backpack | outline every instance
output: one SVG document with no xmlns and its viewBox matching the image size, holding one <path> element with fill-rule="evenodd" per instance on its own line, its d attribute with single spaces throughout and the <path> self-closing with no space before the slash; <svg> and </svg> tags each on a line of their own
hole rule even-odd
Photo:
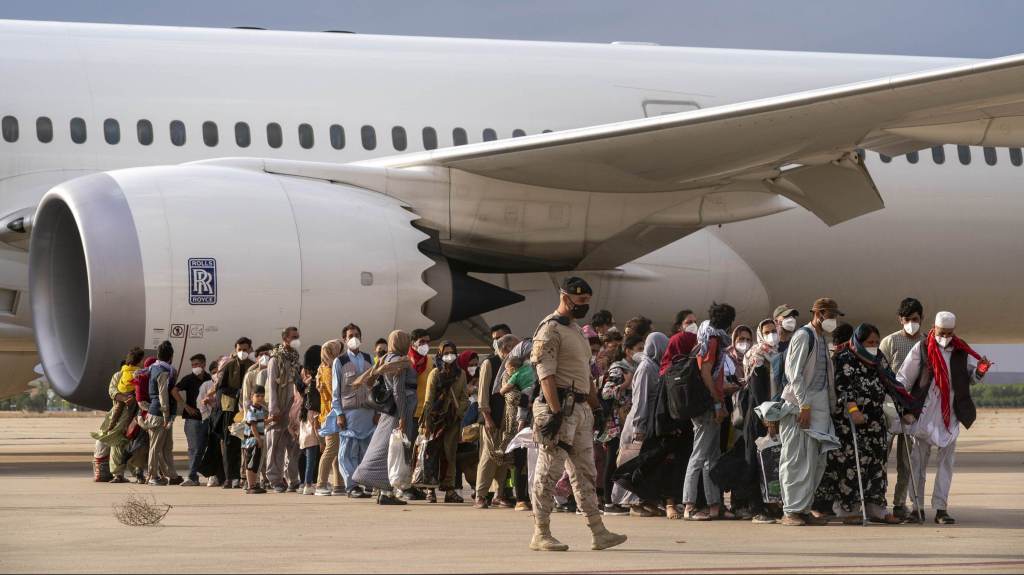
<svg viewBox="0 0 1024 575">
<path fill-rule="evenodd" d="M 712 409 L 714 402 L 710 392 L 702 380 L 696 354 L 678 359 L 673 363 L 662 377 L 662 393 L 665 399 L 665 414 L 679 425 L 688 425 L 691 418 L 699 416 Z"/>
</svg>

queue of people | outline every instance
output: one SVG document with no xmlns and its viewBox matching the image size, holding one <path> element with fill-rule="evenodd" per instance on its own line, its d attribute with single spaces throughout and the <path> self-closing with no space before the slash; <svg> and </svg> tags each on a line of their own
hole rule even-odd
<svg viewBox="0 0 1024 575">
<path fill-rule="evenodd" d="M 702 321 L 692 310 L 680 311 L 668 334 L 659 333 L 646 317 L 631 318 L 620 332 L 611 311 L 598 310 L 584 326 L 593 290 L 583 279 L 570 277 L 561 284 L 559 307 L 525 339 L 503 324 L 492 326 L 490 353 L 461 350 L 451 340 L 434 345 L 427 330 L 393 331 L 365 353 L 360 326 L 347 324 L 338 338 L 303 349 L 295 326 L 282 330 L 280 343 L 255 347 L 249 337 L 238 338 L 231 353 L 208 364 L 202 353 L 189 357 L 190 373 L 178 375 L 172 343 L 164 341 L 149 359 L 141 348 L 130 349 L 110 379 L 111 410 L 96 434 L 95 480 L 168 485 L 244 488 L 248 494 L 287 493 L 375 500 L 379 505 L 405 505 L 410 499 L 458 505 L 468 489 L 473 507 L 533 511 L 535 529 L 531 549 L 564 550 L 550 531 L 550 513 L 571 512 L 586 516 L 596 550 L 618 545 L 627 539 L 604 528 L 602 515 L 626 515 L 698 521 L 741 519 L 759 524 L 816 525 L 835 520 L 846 524 L 924 522 L 925 467 L 934 448 L 940 461 L 931 499 L 936 524 L 952 524 L 947 504 L 960 425 L 969 428 L 976 416 L 969 388 L 983 377 L 990 363 L 956 336 L 956 316 L 939 311 L 931 329 L 923 330 L 924 306 L 911 297 L 898 305 L 899 330 L 884 337 L 877 326 L 844 324 L 837 301 L 821 297 L 808 308 L 809 321 L 800 327 L 800 310 L 785 303 L 753 327 L 735 324 L 736 311 L 726 303 L 713 304 Z M 184 478 L 175 470 L 172 429 L 182 419 L 190 461 Z M 396 436 L 406 448 L 411 477 L 396 484 L 393 454 Z M 887 462 L 894 448 L 898 464 L 894 501 L 888 501 Z"/>
</svg>

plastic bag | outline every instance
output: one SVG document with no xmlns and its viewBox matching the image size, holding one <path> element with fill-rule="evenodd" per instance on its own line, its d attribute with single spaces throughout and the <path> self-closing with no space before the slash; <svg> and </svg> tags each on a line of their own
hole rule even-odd
<svg viewBox="0 0 1024 575">
<path fill-rule="evenodd" d="M 387 463 L 389 481 L 393 488 L 400 490 L 406 490 L 411 486 L 412 472 L 409 454 L 410 443 L 401 429 L 394 429 L 389 440 Z"/>
<path fill-rule="evenodd" d="M 440 464 L 440 440 L 429 440 L 421 434 L 416 440 L 415 457 L 416 463 L 412 478 L 412 484 L 419 488 L 437 488 L 440 482 L 439 478 Z"/>
</svg>

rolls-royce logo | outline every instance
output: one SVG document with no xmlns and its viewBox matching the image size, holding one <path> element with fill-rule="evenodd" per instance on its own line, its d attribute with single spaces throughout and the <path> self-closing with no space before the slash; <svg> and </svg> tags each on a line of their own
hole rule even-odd
<svg viewBox="0 0 1024 575">
<path fill-rule="evenodd" d="M 188 262 L 189 294 L 189 305 L 215 305 L 217 301 L 216 259 L 212 258 L 190 258 Z"/>
</svg>

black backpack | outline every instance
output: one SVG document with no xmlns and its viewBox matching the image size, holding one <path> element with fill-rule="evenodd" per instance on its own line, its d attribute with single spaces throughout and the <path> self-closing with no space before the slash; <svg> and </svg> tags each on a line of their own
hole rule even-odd
<svg viewBox="0 0 1024 575">
<path fill-rule="evenodd" d="M 690 419 L 702 415 L 714 407 L 714 399 L 702 380 L 696 355 L 680 358 L 672 364 L 662 377 L 662 391 L 665 401 L 665 414 L 680 425 L 688 425 Z"/>
</svg>

